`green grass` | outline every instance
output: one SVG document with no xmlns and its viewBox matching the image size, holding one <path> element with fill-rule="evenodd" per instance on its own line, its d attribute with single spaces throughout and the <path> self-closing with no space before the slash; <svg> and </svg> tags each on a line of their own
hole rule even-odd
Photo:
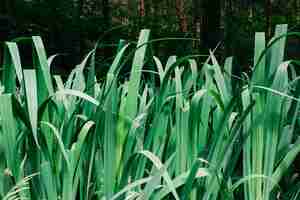
<svg viewBox="0 0 300 200">
<path fill-rule="evenodd" d="M 299 126 L 300 87 L 298 81 L 296 65 L 298 61 L 284 60 L 286 35 L 300 35 L 296 33 L 287 33 L 287 25 L 278 25 L 274 37 L 267 45 L 264 33 L 256 33 L 252 74 L 244 74 L 238 78 L 232 74 L 233 57 L 227 58 L 223 67 L 217 60 L 212 50 L 205 62 L 200 64 L 196 60 L 204 55 L 193 55 L 180 58 L 171 55 L 165 65 L 156 57 L 149 57 L 148 49 L 156 40 L 150 40 L 150 30 L 142 30 L 136 47 L 132 51 L 133 44 L 125 44 L 122 39 L 119 44 L 118 51 L 104 80 L 97 81 L 95 67 L 96 49 L 102 45 L 100 40 L 81 63 L 76 66 L 65 81 L 58 75 L 51 75 L 50 70 L 51 64 L 56 55 L 47 57 L 41 37 L 21 38 L 5 43 L 0 102 L 0 198 L 7 200 L 25 199 L 40 200 L 75 200 L 162 199 L 216 200 L 221 199 L 269 200 L 277 198 L 299 199 L 299 180 L 295 178 L 296 170 L 292 163 L 300 151 Z M 33 46 L 33 66 L 29 69 L 23 69 L 17 44 L 21 42 L 27 42 Z M 121 70 L 129 61 L 132 62 L 129 78 L 121 82 Z M 143 70 L 150 58 L 156 64 L 157 70 Z"/>
</svg>

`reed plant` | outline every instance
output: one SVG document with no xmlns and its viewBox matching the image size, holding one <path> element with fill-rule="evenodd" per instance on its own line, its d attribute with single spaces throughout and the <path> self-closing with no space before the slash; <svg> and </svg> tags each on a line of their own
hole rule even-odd
<svg viewBox="0 0 300 200">
<path fill-rule="evenodd" d="M 202 55 L 193 55 L 182 57 L 170 56 L 167 62 L 163 64 L 158 57 L 149 57 L 148 50 L 153 43 L 161 40 L 150 40 L 150 30 L 141 30 L 137 44 L 127 44 L 121 40 L 115 57 L 104 79 L 98 80 L 96 75 L 95 62 L 98 48 L 102 46 L 101 40 L 71 72 L 65 81 L 60 75 L 51 74 L 51 65 L 57 55 L 48 57 L 43 43 L 40 37 L 20 38 L 4 43 L 5 47 L 1 85 L 0 106 L 0 155 L 0 199 L 65 200 L 83 200 L 104 199 L 108 200 L 131 199 L 176 199 L 207 200 L 228 199 L 267 200 L 279 198 L 299 199 L 299 182 L 293 163 L 300 150 L 299 129 L 299 104 L 300 87 L 296 66 L 298 61 L 284 60 L 286 36 L 300 34 L 296 33 L 287 33 L 287 25 L 278 25 L 271 41 L 267 44 L 264 33 L 256 33 L 253 64 L 251 73 L 245 73 L 240 76 L 233 75 L 233 57 L 227 58 L 222 66 L 218 61 L 213 50 L 209 52 L 206 61 L 202 63 L 197 62 Z M 19 43 L 26 43 L 33 46 L 32 66 L 23 67 L 18 47 Z M 129 77 L 121 80 L 122 70 L 128 62 L 132 62 Z M 149 58 L 156 64 L 156 70 L 145 70 Z"/>
</svg>

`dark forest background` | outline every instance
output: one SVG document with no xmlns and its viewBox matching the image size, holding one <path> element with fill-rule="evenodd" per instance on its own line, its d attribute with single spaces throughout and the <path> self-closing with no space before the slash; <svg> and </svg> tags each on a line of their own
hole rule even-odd
<svg viewBox="0 0 300 200">
<path fill-rule="evenodd" d="M 0 9 L 0 42 L 22 36 L 41 35 L 44 40 L 49 55 L 59 53 L 65 57 L 56 63 L 62 72 L 79 63 L 83 56 L 92 48 L 99 37 L 109 30 L 115 27 L 120 27 L 112 31 L 104 37 L 106 47 L 99 50 L 100 57 L 107 58 L 114 56 L 116 45 L 121 38 L 131 41 L 135 41 L 140 29 L 149 28 L 152 32 L 152 38 L 172 37 L 200 39 L 197 41 L 160 42 L 153 47 L 162 59 L 172 54 L 183 55 L 194 53 L 208 53 L 208 49 L 213 49 L 218 45 L 217 54 L 222 58 L 233 55 L 236 57 L 236 62 L 243 68 L 251 63 L 254 34 L 258 31 L 265 31 L 269 39 L 276 24 L 289 23 L 289 31 L 300 31 L 300 0 L 294 0 L 1 0 Z M 300 58 L 300 41 L 295 38 L 289 38 L 287 55 L 294 58 Z M 23 51 L 24 63 L 29 65 L 30 49 L 20 47 Z"/>
</svg>

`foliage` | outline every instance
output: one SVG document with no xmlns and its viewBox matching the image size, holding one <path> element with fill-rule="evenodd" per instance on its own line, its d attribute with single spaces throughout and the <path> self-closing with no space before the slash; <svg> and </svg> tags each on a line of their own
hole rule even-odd
<svg viewBox="0 0 300 200">
<path fill-rule="evenodd" d="M 284 61 L 284 54 L 287 26 L 281 25 L 276 27 L 276 34 L 268 46 L 263 33 L 256 33 L 253 75 L 238 77 L 232 75 L 232 57 L 227 58 L 223 68 L 218 62 L 212 50 L 204 63 L 197 63 L 195 59 L 204 55 L 194 55 L 183 57 L 170 56 L 165 65 L 156 57 L 152 57 L 158 70 L 146 69 L 147 54 L 154 40 L 150 40 L 150 30 L 141 30 L 136 48 L 127 54 L 133 44 L 119 43 L 118 51 L 106 75 L 106 80 L 97 81 L 95 69 L 96 49 L 102 45 L 101 40 L 72 71 L 65 82 L 60 75 L 52 75 L 49 70 L 56 56 L 47 57 L 41 37 L 20 38 L 5 44 L 2 85 L 3 90 L 0 96 L 0 115 L 1 121 L 0 152 L 3 157 L 0 162 L 0 197 L 6 199 L 61 199 L 65 200 L 80 199 L 156 199 L 245 199 L 252 200 L 256 199 L 269 200 L 279 195 L 297 199 L 300 190 L 286 187 L 280 190 L 280 184 L 299 185 L 299 181 L 293 178 L 296 169 L 290 167 L 300 150 L 299 135 L 299 80 L 292 61 Z M 33 64 L 30 69 L 26 69 L 21 65 L 18 45 L 22 41 L 33 46 Z M 120 71 L 132 59 L 130 78 L 122 81 Z M 298 32 L 289 34 L 299 36 Z"/>
</svg>

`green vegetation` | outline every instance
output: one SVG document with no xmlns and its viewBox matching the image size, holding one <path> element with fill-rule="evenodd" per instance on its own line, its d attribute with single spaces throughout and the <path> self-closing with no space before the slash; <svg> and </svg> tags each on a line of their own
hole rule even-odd
<svg viewBox="0 0 300 200">
<path fill-rule="evenodd" d="M 300 36 L 296 33 L 287 33 L 287 25 L 278 25 L 272 39 L 267 45 L 264 33 L 256 33 L 252 72 L 238 77 L 232 73 L 232 56 L 226 59 L 224 66 L 220 66 L 212 50 L 204 63 L 197 62 L 202 55 L 193 55 L 180 58 L 172 55 L 164 65 L 157 57 L 149 58 L 147 52 L 152 43 L 149 30 L 142 30 L 135 49 L 129 53 L 131 45 L 120 41 L 117 53 L 103 81 L 97 80 L 95 69 L 96 49 L 102 45 L 100 40 L 81 63 L 74 68 L 66 80 L 59 75 L 51 75 L 50 68 L 55 56 L 47 57 L 41 37 L 21 38 L 5 43 L 4 59 L 1 85 L 0 106 L 1 131 L 0 136 L 0 198 L 7 200 L 25 199 L 40 200 L 72 200 L 105 199 L 109 200 L 128 199 L 189 199 L 193 200 L 242 199 L 249 200 L 290 199 L 299 199 L 299 191 L 300 182 L 293 163 L 300 150 L 299 127 L 300 86 L 298 82 L 296 61 L 284 61 L 286 35 Z M 33 66 L 29 68 L 22 67 L 18 47 L 18 43 L 26 43 L 33 46 Z M 120 73 L 133 55 L 130 75 L 128 79 L 123 80 Z M 146 59 L 151 59 L 156 64 L 157 70 L 146 69 Z"/>
</svg>

